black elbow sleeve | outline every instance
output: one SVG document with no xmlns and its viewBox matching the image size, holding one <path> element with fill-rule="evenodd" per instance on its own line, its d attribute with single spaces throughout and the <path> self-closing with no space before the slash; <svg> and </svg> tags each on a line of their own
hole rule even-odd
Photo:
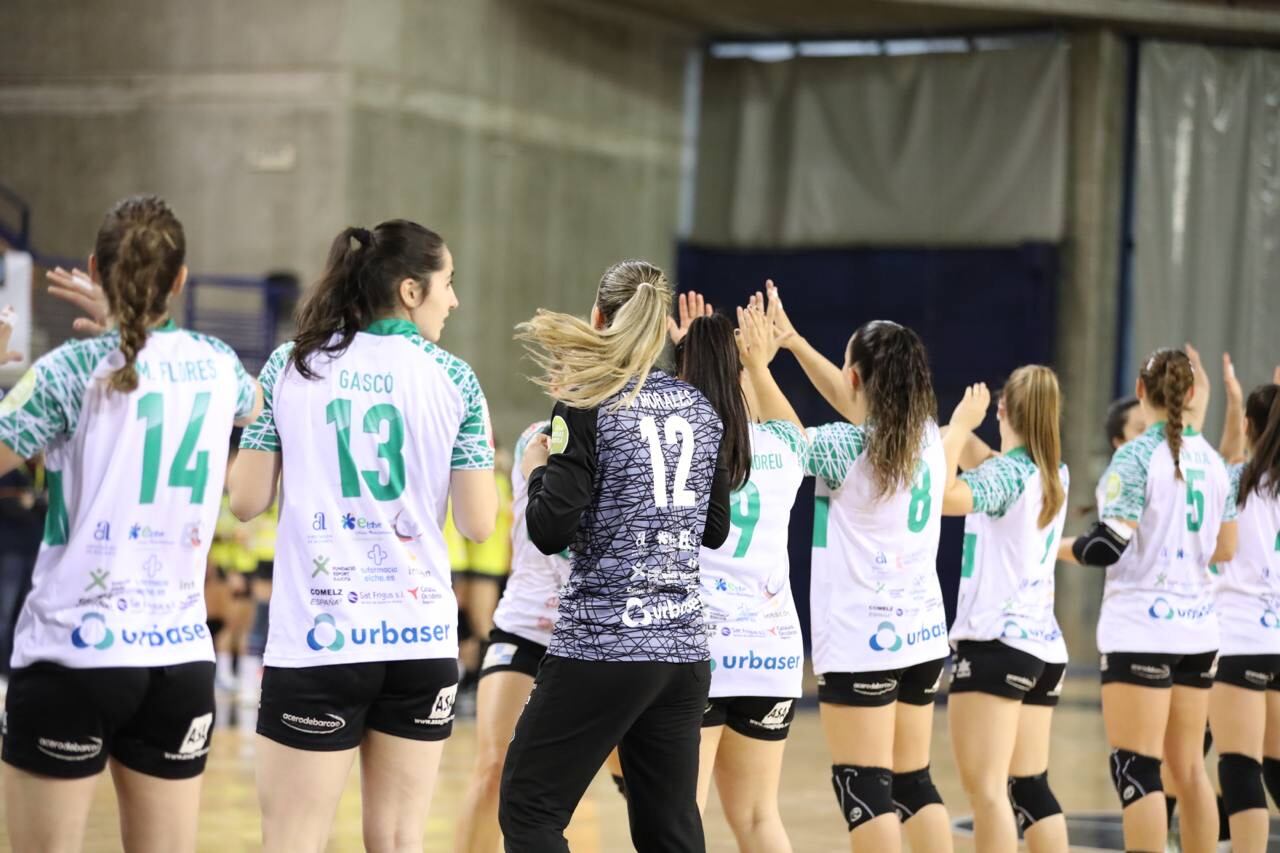
<svg viewBox="0 0 1280 853">
<path fill-rule="evenodd" d="M 1077 561 L 1084 565 L 1106 567 L 1116 563 L 1129 543 L 1102 521 L 1094 523 L 1086 533 L 1076 539 L 1072 546 L 1072 552 Z"/>
</svg>

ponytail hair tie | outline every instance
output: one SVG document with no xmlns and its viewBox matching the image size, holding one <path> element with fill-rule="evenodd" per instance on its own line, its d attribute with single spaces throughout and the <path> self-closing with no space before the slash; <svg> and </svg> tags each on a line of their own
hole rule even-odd
<svg viewBox="0 0 1280 853">
<path fill-rule="evenodd" d="M 360 243 L 362 247 L 370 247 L 373 243 L 373 234 L 367 229 L 360 227 L 352 228 L 352 235 L 356 241 Z"/>
</svg>

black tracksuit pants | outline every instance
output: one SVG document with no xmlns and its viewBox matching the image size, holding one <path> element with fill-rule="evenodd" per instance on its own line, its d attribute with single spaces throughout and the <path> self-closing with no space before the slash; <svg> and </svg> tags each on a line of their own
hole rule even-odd
<svg viewBox="0 0 1280 853">
<path fill-rule="evenodd" d="M 532 694 L 518 722 L 506 758 L 501 785 L 500 818 L 507 853 L 538 853 L 569 850 L 563 833 L 581 797 L 614 746 L 618 746 L 626 782 L 632 840 L 638 853 L 702 853 L 706 848 L 696 800 L 701 720 L 706 708 L 710 678 L 709 662 L 679 663 L 579 660 L 548 655 L 542 662 Z"/>
</svg>

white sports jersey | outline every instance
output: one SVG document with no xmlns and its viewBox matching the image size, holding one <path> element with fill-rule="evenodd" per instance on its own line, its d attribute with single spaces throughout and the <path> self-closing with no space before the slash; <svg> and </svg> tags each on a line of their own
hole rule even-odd
<svg viewBox="0 0 1280 853">
<path fill-rule="evenodd" d="M 1066 501 L 1046 528 L 1039 527 L 1039 516 L 1044 503 L 1041 473 L 1026 449 L 1021 447 L 992 458 L 961 476 L 973 493 L 973 512 L 966 516 L 962 563 L 956 616 L 949 635 L 953 645 L 960 640 L 986 641 L 997 640 L 1049 663 L 1067 663 L 1067 649 L 1054 612 L 1057 552 L 1067 512 Z M 1069 486 L 1068 468 L 1063 464 L 1058 472 L 1065 493 Z"/>
<path fill-rule="evenodd" d="M 1238 511 L 1239 541 L 1234 559 L 1219 566 L 1215 605 L 1221 634 L 1220 655 L 1280 654 L 1280 499 L 1272 494 L 1269 480 L 1264 476 L 1261 490 L 1254 491 Z M 1233 501 L 1236 495 L 1244 465 L 1235 465 L 1230 468 Z"/>
<path fill-rule="evenodd" d="M 544 555 L 530 542 L 525 519 L 528 496 L 527 482 L 521 471 L 520 462 L 529 441 L 549 426 L 549 420 L 532 424 L 522 433 L 515 447 L 512 477 L 512 550 L 511 573 L 493 618 L 495 627 L 546 647 L 549 643 L 552 629 L 559 615 L 559 593 L 569 577 L 571 563 L 564 555 Z M 500 644 L 492 644 L 486 656 L 513 653 L 514 649 L 499 649 Z"/>
<path fill-rule="evenodd" d="M 944 606 L 936 570 L 943 494 L 946 482 L 946 463 L 938 427 L 929 421 L 921 438 L 921 459 L 912 485 L 882 498 L 877 496 L 870 461 L 862 454 L 870 428 L 846 423 L 835 423 L 809 430 L 809 472 L 817 477 L 812 562 L 811 603 L 814 672 L 820 674 L 830 672 L 868 672 L 898 669 L 946 657 L 949 653 Z"/>
<path fill-rule="evenodd" d="M 296 667 L 357 662 L 455 657 L 457 606 L 452 590 L 447 548 L 442 531 L 452 470 L 492 469 L 493 455 L 485 398 L 469 365 L 421 337 L 408 320 L 384 319 L 357 334 L 347 350 L 333 360 L 318 352 L 309 363 L 319 378 L 307 381 L 289 363 L 292 344 L 277 348 L 262 371 L 265 411 L 244 433 L 241 448 L 283 453 L 283 483 L 268 640 L 263 661 L 272 667 Z"/>
<path fill-rule="evenodd" d="M 1184 480 L 1176 480 L 1171 452 L 1163 437 L 1164 423 L 1158 423 L 1117 451 L 1103 476 L 1106 500 L 1101 519 L 1137 522 L 1138 528 L 1117 562 L 1107 569 L 1097 637 L 1099 651 L 1195 654 L 1218 649 L 1219 637 L 1209 565 L 1221 524 L 1237 517 L 1226 468 L 1216 451 L 1198 433 L 1188 429 L 1183 436 L 1180 457 Z"/>
<path fill-rule="evenodd" d="M 39 360 L 0 405 L 0 440 L 25 459 L 44 449 L 50 505 L 32 588 L 18 619 L 12 663 L 15 669 L 46 660 L 72 668 L 149 667 L 214 659 L 203 594 L 206 557 L 219 510 L 233 419 L 251 414 L 255 388 L 231 348 L 217 339 L 177 328 L 171 321 L 150 333 L 137 359 L 139 387 L 129 394 L 109 390 L 110 374 L 123 363 L 118 332 L 66 343 Z"/>
<path fill-rule="evenodd" d="M 701 548 L 699 560 L 712 670 L 710 697 L 801 697 L 803 643 L 789 579 L 788 528 L 797 490 L 805 476 L 806 436 L 791 422 L 774 420 L 751 426 L 752 462 L 750 478 L 730 499 L 732 534 L 719 549 Z"/>
</svg>

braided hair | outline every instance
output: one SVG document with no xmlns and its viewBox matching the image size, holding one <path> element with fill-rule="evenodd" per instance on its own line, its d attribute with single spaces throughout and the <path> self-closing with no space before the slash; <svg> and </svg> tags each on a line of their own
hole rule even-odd
<svg viewBox="0 0 1280 853">
<path fill-rule="evenodd" d="M 1180 452 L 1184 428 L 1184 413 L 1187 396 L 1194 384 L 1194 374 L 1191 362 L 1186 353 L 1179 349 L 1164 348 L 1156 351 L 1151 355 L 1140 373 L 1140 379 L 1152 406 L 1167 411 L 1164 433 L 1173 459 L 1176 478 L 1182 480 L 1183 476 L 1180 464 Z"/>
<path fill-rule="evenodd" d="M 139 381 L 135 362 L 146 341 L 147 329 L 166 316 L 168 299 L 185 261 L 185 237 L 182 225 L 165 201 L 154 195 L 129 197 L 119 202 L 106 214 L 96 238 L 94 255 L 111 313 L 116 321 L 120 339 L 119 347 L 125 363 L 111 374 L 111 389 L 127 393 L 136 389 Z"/>
</svg>

